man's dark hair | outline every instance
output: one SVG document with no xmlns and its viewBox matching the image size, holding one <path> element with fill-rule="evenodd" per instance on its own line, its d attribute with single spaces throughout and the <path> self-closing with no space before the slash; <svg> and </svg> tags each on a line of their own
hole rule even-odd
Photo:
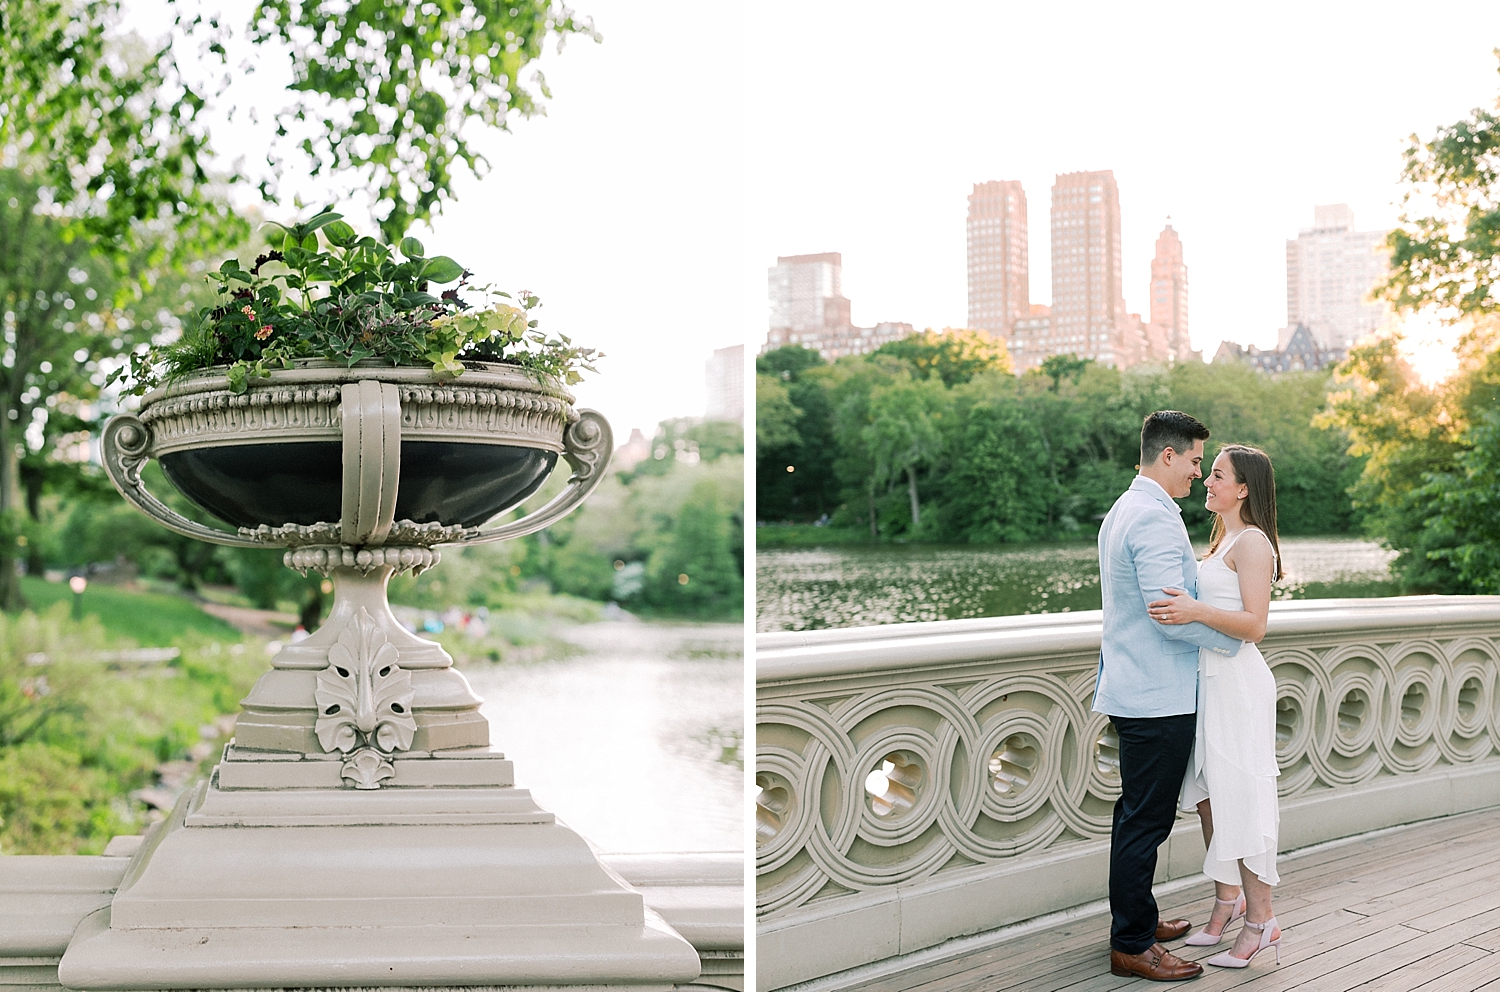
<svg viewBox="0 0 1500 992">
<path fill-rule="evenodd" d="M 1201 422 L 1188 414 L 1172 410 L 1152 412 L 1144 421 L 1141 433 L 1141 465 L 1146 466 L 1155 462 L 1165 448 L 1171 447 L 1176 453 L 1184 453 L 1192 447 L 1195 440 L 1207 440 L 1211 433 Z"/>
</svg>

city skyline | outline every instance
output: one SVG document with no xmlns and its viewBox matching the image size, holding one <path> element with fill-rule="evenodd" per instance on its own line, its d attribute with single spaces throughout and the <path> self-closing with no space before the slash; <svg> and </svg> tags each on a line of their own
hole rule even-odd
<svg viewBox="0 0 1500 992">
<path fill-rule="evenodd" d="M 1053 305 L 1030 303 L 1027 287 L 1027 197 L 1019 180 L 991 180 L 973 184 L 966 220 L 969 327 L 1006 342 L 1017 375 L 1035 368 L 1052 355 L 1072 355 L 1123 368 L 1142 362 L 1204 361 L 1207 356 L 1191 347 L 1188 270 L 1183 242 L 1168 217 L 1156 239 L 1149 290 L 1149 319 L 1125 309 L 1121 271 L 1120 192 L 1111 170 L 1057 175 L 1053 186 L 1049 230 Z M 1392 308 L 1372 295 L 1388 271 L 1387 231 L 1356 231 L 1353 211 L 1344 203 L 1314 205 L 1314 224 L 1285 243 L 1286 325 L 1279 329 L 1274 349 L 1224 338 L 1209 361 L 1240 360 L 1270 372 L 1325 367 L 1340 361 L 1355 344 L 1392 326 Z M 886 322 L 867 329 L 851 324 L 852 302 L 843 295 L 842 253 L 828 252 L 780 257 L 768 271 L 769 328 L 761 351 L 798 344 L 818 350 L 825 360 L 869 353 L 885 343 L 916 331 L 911 324 Z"/>
<path fill-rule="evenodd" d="M 1127 311 L 1147 314 L 1153 239 L 1168 216 L 1187 247 L 1191 269 L 1192 347 L 1211 355 L 1223 338 L 1273 347 L 1286 320 L 1285 241 L 1297 238 L 1315 204 L 1348 203 L 1365 229 L 1393 227 L 1401 198 L 1401 154 L 1413 132 L 1422 138 L 1495 98 L 1496 77 L 1492 38 L 1500 34 L 1500 8 L 1474 2 L 1451 11 L 1473 29 L 1454 33 L 1449 19 L 1410 21 L 1395 4 L 1372 3 L 1358 19 L 1329 8 L 1274 4 L 1227 42 L 1213 19 L 1182 5 L 1160 4 L 1137 10 L 1092 4 L 1080 15 L 1044 6 L 974 5 L 963 9 L 961 31 L 946 21 L 908 22 L 894 6 L 874 0 L 858 18 L 834 4 L 774 4 L 749 21 L 745 44 L 758 69 L 749 100 L 747 171 L 752 179 L 743 265 L 746 334 L 764 335 L 764 268 L 778 255 L 839 249 L 855 325 L 897 319 L 935 328 L 967 324 L 965 198 L 978 180 L 1018 179 L 1034 198 L 1062 172 L 1112 168 L 1122 190 L 1123 274 Z M 1050 252 L 1038 242 L 1029 255 L 1030 302 L 1048 303 Z M 1374 65 L 1398 66 L 1412 86 L 1382 87 L 1372 73 Z M 773 30 L 781 16 L 795 16 L 800 30 L 789 35 Z M 903 71 L 890 73 L 887 56 L 902 52 Z M 1003 60 L 992 57 L 999 38 L 1009 39 Z"/>
</svg>

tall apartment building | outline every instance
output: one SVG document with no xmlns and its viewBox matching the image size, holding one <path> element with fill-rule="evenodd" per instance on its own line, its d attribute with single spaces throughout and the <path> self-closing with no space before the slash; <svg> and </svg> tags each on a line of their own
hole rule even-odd
<svg viewBox="0 0 1500 992">
<path fill-rule="evenodd" d="M 1051 335 L 1058 352 L 1072 352 L 1107 365 L 1130 365 L 1145 344 L 1132 339 L 1123 296 L 1119 192 L 1111 170 L 1057 175 L 1052 191 L 1051 228 L 1052 286 Z"/>
<path fill-rule="evenodd" d="M 708 420 L 744 422 L 745 395 L 744 382 L 745 366 L 744 345 L 740 344 L 716 350 L 706 364 L 706 408 L 705 415 Z"/>
<path fill-rule="evenodd" d="M 1039 304 L 1031 304 L 1027 314 L 1014 322 L 1008 348 L 1014 370 L 1018 375 L 1038 366 L 1049 356 L 1066 352 L 1065 348 L 1057 347 L 1052 338 L 1052 312 L 1050 306 Z"/>
<path fill-rule="evenodd" d="M 1188 280 L 1181 239 L 1169 221 L 1156 241 L 1156 251 L 1151 265 L 1150 314 L 1154 350 L 1161 349 L 1163 359 L 1180 362 L 1202 358 L 1191 350 L 1188 325 Z"/>
<path fill-rule="evenodd" d="M 850 301 L 841 294 L 841 254 L 827 253 L 778 257 L 777 264 L 768 270 L 770 326 L 763 352 L 787 345 L 798 345 L 817 350 L 825 360 L 832 361 L 842 357 L 867 354 L 885 344 L 914 334 L 913 325 L 901 322 L 883 322 L 867 328 L 852 325 Z"/>
<path fill-rule="evenodd" d="M 1286 241 L 1287 273 L 1287 329 L 1306 326 L 1321 350 L 1345 351 L 1361 338 L 1381 328 L 1390 318 L 1390 308 L 1382 301 L 1371 299 L 1371 291 L 1390 272 L 1385 231 L 1356 232 L 1352 210 L 1345 204 L 1316 206 L 1314 227 L 1301 230 L 1297 239 Z"/>
<path fill-rule="evenodd" d="M 1010 339 L 1016 320 L 1030 314 L 1027 215 L 1026 198 L 1020 182 L 1012 180 L 976 183 L 970 196 L 966 226 L 968 270 L 968 328 L 988 330 L 992 335 Z"/>
<path fill-rule="evenodd" d="M 850 325 L 850 303 L 841 293 L 841 254 L 836 252 L 822 253 L 778 257 L 776 265 L 768 270 L 770 309 L 770 325 L 773 330 L 784 330 L 796 335 L 819 332 L 826 328 Z"/>
</svg>

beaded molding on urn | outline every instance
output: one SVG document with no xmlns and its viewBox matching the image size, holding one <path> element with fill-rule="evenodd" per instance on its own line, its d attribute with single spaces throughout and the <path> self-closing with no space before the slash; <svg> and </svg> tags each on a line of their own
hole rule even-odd
<svg viewBox="0 0 1500 992">
<path fill-rule="evenodd" d="M 366 575 L 383 566 L 393 567 L 396 575 L 410 570 L 416 576 L 438 564 L 441 560 L 439 551 L 429 547 L 391 546 L 363 548 L 335 545 L 331 546 L 306 546 L 287 551 L 283 556 L 284 565 L 305 575 L 311 570 L 327 576 L 333 569 L 341 566 L 356 569 Z"/>
<path fill-rule="evenodd" d="M 320 522 L 311 525 L 289 524 L 277 527 L 262 525 L 256 528 L 239 528 L 238 535 L 265 545 L 292 548 L 343 544 L 341 524 Z M 445 525 L 439 522 L 417 523 L 410 520 L 401 520 L 393 525 L 385 541 L 402 546 L 430 547 L 458 542 L 473 529 L 457 525 Z"/>
<path fill-rule="evenodd" d="M 454 431 L 467 436 L 478 435 L 495 439 L 524 439 L 533 444 L 543 440 L 552 451 L 562 451 L 561 436 L 568 424 L 577 421 L 578 413 L 560 398 L 500 389 L 453 386 L 400 385 L 399 389 L 402 438 L 413 440 L 452 440 Z"/>
<path fill-rule="evenodd" d="M 340 386 L 324 385 L 261 387 L 241 395 L 225 390 L 166 397 L 144 405 L 138 417 L 150 428 L 153 442 L 153 457 L 185 448 L 246 443 L 248 434 L 274 434 L 278 440 L 337 440 L 341 435 Z"/>
<path fill-rule="evenodd" d="M 342 388 L 337 384 L 299 385 L 255 385 L 245 394 L 234 394 L 227 389 L 196 392 L 180 396 L 166 395 L 143 404 L 139 417 L 151 430 L 154 457 L 182 449 L 246 444 L 256 435 L 274 435 L 277 441 L 338 441 L 342 435 L 340 404 Z M 579 416 L 564 399 L 494 385 L 450 386 L 400 385 L 402 439 L 441 441 L 463 440 L 496 443 L 517 443 L 561 452 L 563 431 Z"/>
<path fill-rule="evenodd" d="M 1119 786 L 1117 738 L 1106 716 L 1092 712 L 1099 643 L 1063 645 L 1041 622 L 1025 630 L 1027 648 L 1010 648 L 1021 627 L 1012 624 L 986 648 L 968 620 L 923 624 L 922 635 L 865 634 L 863 659 L 875 648 L 913 652 L 911 662 L 874 671 L 858 658 L 835 672 L 829 655 L 856 641 L 852 629 L 796 635 L 805 642 L 783 649 L 770 676 L 765 662 L 781 633 L 761 639 L 757 713 L 757 914 L 771 920 L 807 904 L 962 870 L 1060 854 L 1070 845 L 1108 838 Z M 1420 626 L 1369 610 L 1327 629 L 1277 633 L 1275 612 L 1263 651 L 1276 680 L 1278 792 L 1283 799 L 1348 790 L 1448 767 L 1500 761 L 1500 620 Z M 922 657 L 922 637 L 973 638 L 963 657 Z M 820 670 L 799 676 L 798 664 Z"/>
</svg>

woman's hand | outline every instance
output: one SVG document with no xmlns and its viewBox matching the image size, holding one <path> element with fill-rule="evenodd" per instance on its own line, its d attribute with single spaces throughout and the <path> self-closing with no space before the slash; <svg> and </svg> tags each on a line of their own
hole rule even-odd
<svg viewBox="0 0 1500 992">
<path fill-rule="evenodd" d="M 1148 611 L 1152 619 L 1162 624 L 1177 625 L 1194 622 L 1201 619 L 1201 604 L 1184 590 L 1166 586 L 1162 591 L 1171 598 L 1155 601 L 1149 604 Z"/>
</svg>

